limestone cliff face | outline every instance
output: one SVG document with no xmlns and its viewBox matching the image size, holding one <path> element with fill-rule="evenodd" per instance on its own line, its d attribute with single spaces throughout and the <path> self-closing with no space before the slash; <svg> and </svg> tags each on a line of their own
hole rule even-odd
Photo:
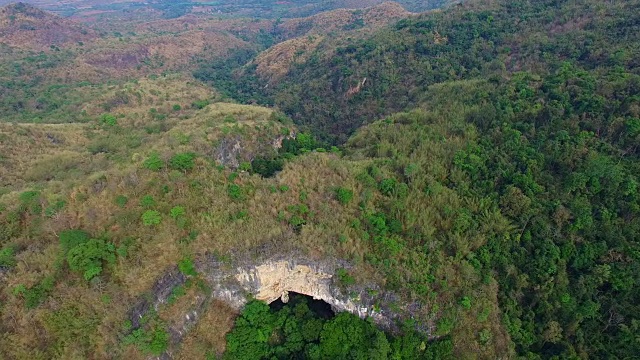
<svg viewBox="0 0 640 360">
<path fill-rule="evenodd" d="M 322 300 L 331 305 L 334 311 L 338 312 L 345 311 L 356 314 L 361 317 L 372 317 L 385 325 L 389 325 L 389 320 L 379 310 L 375 310 L 373 299 L 365 299 L 359 294 L 352 297 L 346 296 L 334 280 L 333 273 L 325 272 L 327 269 L 319 269 L 311 265 L 293 264 L 287 261 L 272 261 L 247 269 L 239 269 L 236 278 L 241 285 L 257 299 L 270 303 L 281 297 L 285 304 L 288 300 L 288 292 L 294 292 L 310 296 L 317 300 Z"/>
<path fill-rule="evenodd" d="M 345 311 L 355 314 L 363 318 L 371 317 L 375 322 L 384 327 L 392 327 L 395 314 L 386 309 L 389 303 L 396 300 L 392 294 L 381 293 L 373 283 L 366 286 L 353 286 L 346 288 L 339 283 L 335 276 L 336 265 L 307 261 L 290 260 L 267 260 L 258 265 L 252 265 L 225 270 L 219 266 L 215 266 L 204 269 L 209 281 L 214 289 L 213 296 L 228 303 L 237 309 L 241 309 L 250 297 L 270 303 L 280 298 L 286 303 L 290 291 L 310 296 L 318 300 L 322 300 L 331 305 L 334 311 L 338 312 Z"/>
<path fill-rule="evenodd" d="M 313 261 L 308 259 L 276 258 L 259 261 L 257 265 L 249 263 L 231 262 L 221 262 L 211 258 L 199 262 L 197 268 L 200 275 L 208 284 L 212 290 L 210 294 L 203 298 L 194 299 L 192 308 L 178 319 L 173 319 L 169 328 L 173 348 L 181 342 L 184 335 L 195 326 L 213 299 L 221 301 L 240 311 L 251 297 L 269 303 L 280 298 L 287 303 L 289 291 L 306 295 L 330 304 L 335 312 L 346 311 L 357 315 L 362 318 L 369 317 L 382 327 L 393 331 L 396 319 L 411 316 L 412 306 L 400 306 L 399 299 L 394 294 L 383 291 L 375 284 L 360 284 L 345 286 L 335 276 L 337 268 L 348 267 L 348 264 L 336 261 Z M 175 288 L 184 284 L 187 278 L 174 268 L 169 270 L 153 287 L 151 293 L 143 297 L 132 309 L 129 314 L 133 330 L 141 326 L 141 320 L 145 314 L 168 302 L 169 296 Z M 170 349 L 159 359 L 171 359 L 173 355 Z"/>
<path fill-rule="evenodd" d="M 287 292 L 291 291 L 310 296 L 316 299 L 320 299 L 324 300 L 332 297 L 329 288 L 331 275 L 315 271 L 311 267 L 304 265 L 293 265 L 285 261 L 279 261 L 277 262 L 271 262 L 257 266 L 251 269 L 239 269 L 236 279 L 250 291 L 255 292 L 255 298 L 264 302 L 270 303 L 281 297 L 286 297 Z"/>
</svg>

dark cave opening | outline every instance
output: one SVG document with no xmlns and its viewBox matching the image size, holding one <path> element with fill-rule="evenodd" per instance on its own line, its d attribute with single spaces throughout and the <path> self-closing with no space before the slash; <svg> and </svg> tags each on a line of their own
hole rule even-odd
<svg viewBox="0 0 640 360">
<path fill-rule="evenodd" d="M 327 320 L 335 317 L 335 313 L 332 308 L 330 304 L 322 300 L 317 300 L 310 296 L 294 292 L 288 292 L 289 300 L 287 303 L 284 303 L 281 298 L 279 298 L 268 305 L 272 310 L 277 311 L 289 306 L 292 307 L 301 302 L 306 302 L 310 310 L 318 317 Z"/>
</svg>

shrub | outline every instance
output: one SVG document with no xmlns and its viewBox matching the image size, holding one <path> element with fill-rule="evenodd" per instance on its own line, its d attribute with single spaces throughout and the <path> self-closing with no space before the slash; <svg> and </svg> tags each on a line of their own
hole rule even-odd
<svg viewBox="0 0 640 360">
<path fill-rule="evenodd" d="M 94 277 L 102 273 L 103 267 L 103 262 L 107 262 L 111 264 L 115 263 L 115 247 L 112 243 L 108 243 L 103 240 L 91 239 L 84 243 L 80 244 L 69 250 L 67 254 L 67 261 L 71 270 L 82 273 L 85 280 L 90 280 Z"/>
<path fill-rule="evenodd" d="M 295 228 L 299 229 L 300 228 L 304 225 L 306 224 L 306 220 L 302 217 L 298 215 L 293 215 L 289 220 L 289 224 Z"/>
<path fill-rule="evenodd" d="M 227 189 L 227 192 L 230 198 L 234 200 L 241 200 L 243 197 L 243 193 L 242 189 L 239 185 L 235 184 L 230 184 Z"/>
<path fill-rule="evenodd" d="M 295 139 L 284 139 L 282 143 L 282 148 L 280 149 L 280 153 L 289 153 L 294 155 L 298 155 L 305 152 L 311 151 L 317 148 L 317 143 L 313 136 L 309 134 L 303 133 L 299 133 Z"/>
<path fill-rule="evenodd" d="M 13 246 L 8 246 L 0 250 L 0 268 L 5 267 L 12 267 L 16 265 L 15 254 L 15 250 Z"/>
<path fill-rule="evenodd" d="M 355 284 L 355 279 L 351 276 L 347 270 L 343 268 L 340 268 L 336 270 L 336 275 L 341 284 L 345 286 L 349 286 Z"/>
<path fill-rule="evenodd" d="M 307 205 L 303 204 L 288 206 L 287 210 L 293 214 L 288 221 L 291 226 L 295 228 L 296 231 L 300 231 L 303 225 L 307 224 L 307 218 L 310 212 L 310 210 Z"/>
<path fill-rule="evenodd" d="M 155 326 L 148 330 L 140 328 L 135 330 L 130 334 L 125 337 L 124 342 L 125 345 L 133 345 L 137 347 L 146 354 L 150 354 L 155 356 L 159 356 L 167 350 L 169 343 L 169 335 L 165 328 L 160 324 L 156 324 Z"/>
<path fill-rule="evenodd" d="M 443 317 L 437 322 L 436 327 L 436 335 L 441 336 L 449 334 L 453 329 L 455 325 L 455 320 L 449 316 L 444 316 L 446 317 Z"/>
<path fill-rule="evenodd" d="M 230 214 L 230 219 L 233 220 L 240 220 L 247 219 L 249 216 L 249 212 L 246 210 L 241 210 L 237 212 L 231 215 Z"/>
<path fill-rule="evenodd" d="M 21 193 L 19 197 L 17 198 L 19 199 L 21 203 L 29 203 L 36 200 L 40 197 L 40 192 L 38 191 L 26 191 L 22 193 Z"/>
<path fill-rule="evenodd" d="M 185 286 L 181 285 L 176 287 L 171 291 L 171 293 L 167 299 L 167 303 L 170 304 L 174 304 L 178 299 L 179 298 L 185 295 L 186 295 L 186 290 Z"/>
<path fill-rule="evenodd" d="M 120 243 L 116 250 L 117 255 L 122 258 L 126 258 L 128 256 L 129 250 L 134 244 L 135 242 L 134 238 L 128 237 L 123 240 Z"/>
<path fill-rule="evenodd" d="M 156 204 L 156 202 L 152 195 L 146 195 L 142 197 L 140 201 L 140 206 L 142 206 L 144 208 L 150 208 L 155 206 Z"/>
<path fill-rule="evenodd" d="M 128 201 L 128 199 L 127 197 L 123 195 L 120 195 L 115 198 L 115 203 L 118 207 L 123 208 L 127 205 Z"/>
<path fill-rule="evenodd" d="M 193 169 L 195 165 L 194 159 L 195 161 L 196 154 L 192 153 L 180 153 L 174 155 L 169 161 L 169 165 L 171 169 L 185 172 Z"/>
<path fill-rule="evenodd" d="M 339 202 L 343 205 L 348 205 L 346 204 L 350 203 L 353 198 L 354 194 L 353 191 L 345 188 L 339 187 L 336 191 L 336 197 Z"/>
<path fill-rule="evenodd" d="M 178 206 L 174 206 L 170 211 L 170 216 L 175 219 L 185 216 L 186 212 L 184 208 L 185 207 Z"/>
<path fill-rule="evenodd" d="M 397 186 L 397 180 L 396 180 L 392 178 L 388 178 L 390 179 L 385 179 L 381 181 L 379 185 L 379 189 L 383 194 L 388 196 L 393 194 Z"/>
<path fill-rule="evenodd" d="M 239 164 L 238 170 L 241 171 L 250 171 L 251 169 L 251 163 L 249 162 L 243 162 Z"/>
<path fill-rule="evenodd" d="M 460 305 L 465 309 L 467 310 L 471 309 L 471 300 L 468 296 L 464 296 L 460 301 Z"/>
<path fill-rule="evenodd" d="M 184 258 L 178 263 L 178 267 L 180 272 L 187 276 L 197 276 L 197 272 L 191 258 Z"/>
<path fill-rule="evenodd" d="M 18 293 L 22 293 L 24 297 L 25 301 L 25 306 L 29 309 L 33 309 L 39 306 L 49 295 L 53 289 L 55 283 L 55 279 L 51 276 L 47 276 L 34 286 L 28 289 L 26 289 L 23 287 L 18 290 Z"/>
<path fill-rule="evenodd" d="M 209 101 L 207 100 L 197 100 L 192 103 L 192 107 L 198 109 L 202 109 L 209 105 Z"/>
<path fill-rule="evenodd" d="M 182 109 L 181 105 L 177 104 L 174 104 L 172 107 L 173 110 L 176 111 L 180 111 Z"/>
<path fill-rule="evenodd" d="M 44 212 L 45 216 L 49 217 L 53 217 L 55 215 L 61 210 L 63 209 L 66 204 L 67 203 L 63 200 L 59 200 L 47 207 Z"/>
<path fill-rule="evenodd" d="M 153 210 L 148 210 L 143 213 L 143 214 L 141 218 L 144 225 L 147 226 L 152 226 L 160 224 L 162 219 L 160 212 Z"/>
<path fill-rule="evenodd" d="M 251 163 L 251 168 L 252 172 L 260 175 L 265 178 L 272 177 L 276 173 L 282 170 L 284 165 L 284 160 L 281 158 L 276 158 L 272 159 L 259 157 L 254 159 Z"/>
<path fill-rule="evenodd" d="M 94 155 L 104 153 L 106 154 L 118 152 L 118 147 L 108 138 L 99 138 L 87 146 L 89 152 Z"/>
<path fill-rule="evenodd" d="M 27 191 L 23 192 L 19 195 L 20 207 L 20 211 L 29 211 L 33 214 L 39 214 L 42 210 L 42 206 L 40 201 L 41 193 L 37 191 Z"/>
<path fill-rule="evenodd" d="M 157 152 L 153 152 L 143 163 L 143 167 L 152 171 L 157 171 L 161 170 L 164 166 L 164 163 Z"/>
<path fill-rule="evenodd" d="M 414 177 L 419 171 L 420 169 L 420 167 L 416 164 L 411 163 L 405 167 L 404 172 L 405 177 L 410 178 Z"/>
<path fill-rule="evenodd" d="M 90 235 L 86 232 L 82 230 L 72 229 L 70 230 L 65 230 L 60 232 L 59 237 L 59 241 L 62 248 L 63 254 L 67 254 L 70 250 L 79 245 L 85 243 L 90 240 Z"/>
<path fill-rule="evenodd" d="M 103 114 L 101 118 L 101 123 L 104 124 L 108 126 L 113 126 L 117 125 L 117 117 L 111 114 Z"/>
<path fill-rule="evenodd" d="M 271 114 L 269 120 L 274 121 L 276 121 L 282 124 L 289 125 L 293 124 L 293 120 L 290 118 L 285 114 L 281 112 L 276 111 Z M 288 131 L 283 135 L 289 135 L 289 133 L 288 129 L 284 129 Z"/>
</svg>

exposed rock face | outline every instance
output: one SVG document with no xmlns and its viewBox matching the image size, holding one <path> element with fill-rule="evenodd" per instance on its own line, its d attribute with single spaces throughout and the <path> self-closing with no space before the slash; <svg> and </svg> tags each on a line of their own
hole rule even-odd
<svg viewBox="0 0 640 360">
<path fill-rule="evenodd" d="M 233 168 L 238 168 L 241 157 L 241 153 L 243 149 L 239 136 L 233 138 L 223 138 L 219 146 L 215 148 L 214 153 L 214 157 L 217 162 L 225 166 Z"/>
<path fill-rule="evenodd" d="M 168 271 L 157 281 L 152 290 L 152 296 L 142 298 L 133 308 L 129 313 L 129 319 L 132 325 L 132 329 L 138 329 L 141 325 L 141 320 L 152 308 L 157 311 L 159 306 L 167 302 L 170 295 L 175 288 L 185 283 L 186 277 L 175 268 Z"/>
<path fill-rule="evenodd" d="M 329 290 L 330 281 L 332 276 L 321 272 L 317 272 L 305 265 L 297 265 L 293 266 L 285 261 L 281 261 L 263 264 L 248 270 L 244 269 L 240 269 L 239 274 L 235 276 L 238 281 L 251 291 L 257 292 L 254 298 L 270 303 L 281 297 L 289 291 L 291 291 L 310 296 L 314 298 L 323 300 L 331 298 L 331 294 Z"/>
<path fill-rule="evenodd" d="M 267 260 L 256 266 L 250 265 L 227 270 L 215 264 L 207 269 L 202 269 L 214 289 L 213 296 L 228 303 L 237 309 L 241 309 L 250 297 L 270 303 L 280 298 L 288 300 L 288 292 L 294 292 L 310 296 L 318 300 L 322 300 L 331 305 L 334 311 L 339 312 L 346 311 L 357 315 L 363 318 L 370 317 L 379 325 L 386 328 L 393 328 L 395 319 L 398 315 L 389 310 L 387 306 L 398 300 L 394 294 L 380 292 L 378 287 L 373 284 L 354 286 L 345 289 L 334 276 L 335 271 L 338 266 L 334 264 L 292 260 Z"/>
<path fill-rule="evenodd" d="M 240 311 L 251 297 L 269 303 L 281 298 L 286 304 L 290 292 L 300 293 L 328 303 L 336 313 L 346 311 L 357 315 L 362 318 L 370 317 L 380 326 L 387 329 L 395 329 L 395 320 L 411 314 L 413 304 L 391 310 L 392 304 L 398 305 L 399 298 L 394 294 L 382 291 L 376 284 L 363 284 L 346 287 L 334 276 L 337 269 L 349 265 L 336 261 L 319 262 L 303 259 L 279 258 L 261 261 L 260 265 L 223 263 L 212 258 L 198 262 L 197 267 L 202 279 L 206 280 L 212 291 L 203 297 L 198 297 L 189 313 L 181 314 L 181 319 L 175 319 L 169 329 L 172 345 L 179 344 L 185 334 L 194 326 L 213 299 L 222 301 Z M 174 268 L 167 272 L 154 286 L 151 294 L 142 298 L 130 312 L 129 316 L 133 330 L 141 326 L 140 319 L 148 312 L 166 303 L 173 289 L 184 284 L 187 279 Z M 172 359 L 172 352 L 168 351 L 159 359 Z"/>
<path fill-rule="evenodd" d="M 292 131 L 288 136 L 280 135 L 267 141 L 254 143 L 253 146 L 247 146 L 247 141 L 243 141 L 242 137 L 234 135 L 223 137 L 220 141 L 219 145 L 213 149 L 213 157 L 217 163 L 233 169 L 237 169 L 243 161 L 251 161 L 257 156 L 264 156 L 268 157 L 277 154 L 277 150 L 281 148 L 284 139 L 291 138 L 295 138 L 296 134 Z"/>
<path fill-rule="evenodd" d="M 353 297 L 344 295 L 334 280 L 333 273 L 321 268 L 311 265 L 296 264 L 286 261 L 272 261 L 247 269 L 240 268 L 235 277 L 244 289 L 250 293 L 257 299 L 269 303 L 281 298 L 288 301 L 288 292 L 294 292 L 309 296 L 317 300 L 322 300 L 331 305 L 334 311 L 339 312 L 346 311 L 356 314 L 361 317 L 371 317 L 382 325 L 391 326 L 391 320 L 379 310 L 375 310 L 375 299 L 359 294 Z"/>
</svg>

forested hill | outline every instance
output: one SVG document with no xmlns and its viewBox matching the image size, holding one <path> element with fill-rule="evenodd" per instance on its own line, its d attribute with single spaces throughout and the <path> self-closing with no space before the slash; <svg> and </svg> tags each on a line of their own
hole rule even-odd
<svg viewBox="0 0 640 360">
<path fill-rule="evenodd" d="M 472 0 L 438 11 L 413 16 L 392 3 L 360 10 L 341 10 L 301 19 L 183 18 L 139 26 L 135 19 L 121 19 L 128 30 L 104 36 L 47 14 L 45 26 L 36 20 L 43 13 L 22 5 L 5 8 L 0 35 L 15 41 L 1 47 L 0 76 L 3 86 L 0 99 L 0 359 L 150 359 L 258 359 L 287 358 L 330 359 L 636 359 L 640 350 L 640 1 Z M 287 272 L 302 273 L 310 285 L 329 282 L 333 299 L 388 321 L 389 333 L 345 313 L 330 319 L 312 313 L 304 300 L 277 311 L 254 301 L 237 314 L 244 301 L 260 294 L 253 284 L 280 284 L 270 293 L 288 295 Z M 32 30 L 52 35 L 33 47 L 25 46 Z M 246 0 L 248 17 L 269 0 Z M 259 267 L 275 274 L 267 283 L 252 275 Z M 373 0 L 344 0 L 326 4 L 380 3 Z"/>
<path fill-rule="evenodd" d="M 567 61 L 605 80 L 611 78 L 604 75 L 612 71 L 638 73 L 640 24 L 638 16 L 640 3 L 636 1 L 603 2 L 589 1 L 474 1 L 452 7 L 442 12 L 430 13 L 400 21 L 396 25 L 360 39 L 350 34 L 328 38 L 292 66 L 278 85 L 265 88 L 258 77 L 250 76 L 255 70 L 255 64 L 249 64 L 233 83 L 230 93 L 245 101 L 255 100 L 278 105 L 299 123 L 307 125 L 331 141 L 342 142 L 360 125 L 392 113 L 420 105 L 429 85 L 446 81 L 490 77 L 497 81 L 508 78 L 515 72 L 526 71 L 539 75 L 546 75 L 558 70 Z M 596 86 L 596 95 L 607 97 L 607 87 Z M 205 65 L 200 73 L 201 77 L 203 72 L 215 70 Z"/>
<path fill-rule="evenodd" d="M 405 232 L 404 260 L 379 260 L 390 282 L 416 275 L 420 268 L 415 259 L 425 253 L 431 254 L 436 243 L 464 266 L 472 266 L 485 281 L 496 278 L 502 319 L 518 354 L 528 358 L 592 358 L 627 359 L 640 353 L 640 243 L 640 186 L 640 1 L 472 1 L 448 9 L 403 20 L 393 26 L 364 37 L 328 37 L 302 61 L 294 64 L 276 86 L 265 87 L 251 63 L 236 71 L 236 82 L 225 91 L 238 99 L 276 104 L 297 122 L 327 140 L 341 145 L 358 127 L 396 112 L 420 108 L 427 111 L 392 117 L 359 130 L 347 144 L 347 152 L 357 159 L 376 157 L 378 166 L 372 173 L 391 173 L 416 193 L 408 197 L 443 206 L 441 216 L 455 218 L 453 224 L 422 228 L 425 237 L 436 239 L 429 245 L 412 245 L 409 233 L 419 232 L 412 221 L 416 204 L 409 200 L 398 200 L 376 208 L 391 218 L 399 216 Z M 204 65 L 199 73 L 215 79 L 216 71 Z M 420 294 L 420 285 L 407 280 L 402 285 Z M 456 202 L 442 200 L 449 192 L 457 194 Z M 449 291 L 436 285 L 427 286 L 440 292 Z M 486 223 L 495 224 L 496 229 L 487 232 Z M 386 249 L 379 254 L 382 258 L 393 252 Z M 423 208 L 420 217 L 432 213 Z"/>
</svg>

